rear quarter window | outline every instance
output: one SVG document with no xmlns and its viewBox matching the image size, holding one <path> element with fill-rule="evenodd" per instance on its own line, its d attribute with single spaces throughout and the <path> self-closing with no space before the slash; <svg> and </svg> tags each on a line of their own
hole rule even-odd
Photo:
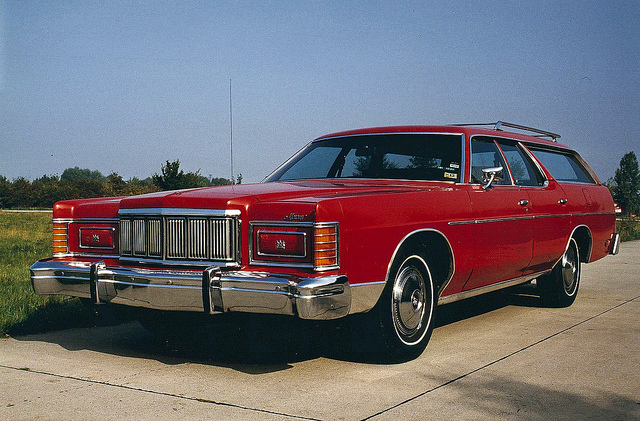
<svg viewBox="0 0 640 421">
<path fill-rule="evenodd" d="M 536 149 L 530 149 L 533 154 L 551 174 L 555 179 L 559 181 L 583 183 L 595 184 L 595 182 L 580 162 L 575 155 L 557 151 Z"/>
</svg>

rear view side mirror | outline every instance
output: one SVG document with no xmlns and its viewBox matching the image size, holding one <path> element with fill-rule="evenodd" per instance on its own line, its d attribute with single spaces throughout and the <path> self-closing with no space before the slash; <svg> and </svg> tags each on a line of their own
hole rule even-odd
<svg viewBox="0 0 640 421">
<path fill-rule="evenodd" d="M 491 188 L 494 182 L 498 182 L 503 180 L 503 166 L 498 167 L 484 168 L 482 169 L 483 177 L 483 183 L 482 189 L 486 190 Z"/>
</svg>

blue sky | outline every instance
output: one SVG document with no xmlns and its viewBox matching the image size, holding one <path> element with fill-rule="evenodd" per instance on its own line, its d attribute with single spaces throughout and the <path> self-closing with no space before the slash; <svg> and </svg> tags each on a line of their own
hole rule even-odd
<svg viewBox="0 0 640 421">
<path fill-rule="evenodd" d="M 248 182 L 257 182 L 312 138 L 334 131 L 379 125 L 509 121 L 538 127 L 562 134 L 561 142 L 578 149 L 603 181 L 612 176 L 623 154 L 633 149 L 640 157 L 640 145 L 632 125 L 640 123 L 640 1 L 415 1 L 214 1 L 204 2 L 0 1 L 0 176 L 35 178 L 47 174 L 61 174 L 65 168 L 77 166 L 130 177 L 146 177 L 158 171 L 166 160 L 180 159 L 183 169 L 217 177 L 229 177 L 229 79 L 233 81 L 234 169 Z"/>
</svg>

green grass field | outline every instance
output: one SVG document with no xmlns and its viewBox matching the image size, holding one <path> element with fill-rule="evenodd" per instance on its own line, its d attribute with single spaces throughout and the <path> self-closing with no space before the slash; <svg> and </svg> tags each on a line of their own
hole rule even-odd
<svg viewBox="0 0 640 421">
<path fill-rule="evenodd" d="M 31 285 L 29 268 L 36 260 L 51 256 L 52 250 L 51 213 L 11 213 L 0 211 L 0 331 L 1 335 L 32 333 L 70 327 L 91 325 L 93 321 L 92 309 L 84 307 L 77 298 L 54 296 L 36 296 Z"/>
</svg>

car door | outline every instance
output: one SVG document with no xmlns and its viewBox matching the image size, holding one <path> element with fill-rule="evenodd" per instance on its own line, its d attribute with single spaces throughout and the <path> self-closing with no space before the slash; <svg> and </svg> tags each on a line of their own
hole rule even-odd
<svg viewBox="0 0 640 421">
<path fill-rule="evenodd" d="M 528 192 L 520 186 L 515 185 L 504 155 L 493 138 L 475 137 L 471 141 L 471 187 L 469 191 L 473 212 L 474 235 L 472 239 L 475 251 L 473 272 L 462 290 L 476 289 L 496 282 L 517 278 L 523 275 L 532 257 L 533 241 L 533 218 L 530 213 Z M 503 179 L 486 189 L 482 187 L 482 168 L 503 167 Z"/>
<path fill-rule="evenodd" d="M 498 143 L 505 156 L 514 178 L 514 183 L 527 191 L 529 198 L 529 212 L 534 218 L 532 222 L 533 228 L 533 249 L 532 258 L 526 270 L 524 275 L 536 273 L 550 269 L 559 258 L 564 250 L 569 235 L 570 215 L 567 211 L 566 193 L 556 181 L 547 177 L 526 149 L 519 143 L 501 138 Z"/>
<path fill-rule="evenodd" d="M 598 186 L 597 178 L 582 159 L 573 151 L 557 148 L 530 145 L 526 146 L 550 174 L 553 179 L 561 188 L 564 193 L 561 199 L 562 203 L 561 218 L 553 218 L 563 222 L 564 240 L 555 251 L 556 261 L 564 252 L 568 239 L 575 228 L 584 225 L 588 227 L 593 248 L 584 248 L 579 251 L 585 254 L 580 257 L 586 260 L 593 256 L 594 251 L 600 256 L 607 252 L 606 242 L 610 235 L 609 229 L 604 229 L 601 221 L 597 215 L 602 212 L 611 211 L 611 199 L 607 187 Z M 603 228 L 601 240 L 598 242 L 596 232 Z M 609 208 L 603 207 L 604 203 L 609 203 Z"/>
<path fill-rule="evenodd" d="M 564 252 L 570 234 L 571 216 L 567 202 L 567 195 L 557 181 L 551 179 L 544 188 L 534 189 L 529 190 L 531 211 L 534 216 L 534 247 L 532 259 L 526 273 L 536 273 L 551 269 Z"/>
</svg>

